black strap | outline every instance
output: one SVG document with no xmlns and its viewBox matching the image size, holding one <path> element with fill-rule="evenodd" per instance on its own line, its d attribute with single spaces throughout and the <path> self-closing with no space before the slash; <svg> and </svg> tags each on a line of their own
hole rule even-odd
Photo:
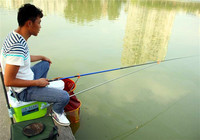
<svg viewBox="0 0 200 140">
<path fill-rule="evenodd" d="M 57 126 L 54 126 L 52 130 L 49 135 L 48 140 L 53 140 L 56 135 L 58 135 L 59 137 L 58 130 Z M 55 130 L 57 132 L 58 133 L 54 134 Z"/>
<path fill-rule="evenodd" d="M 15 98 L 17 99 L 18 102 L 19 100 L 19 99 L 16 92 L 14 90 L 12 86 L 11 89 L 11 93 L 13 93 Z"/>
</svg>

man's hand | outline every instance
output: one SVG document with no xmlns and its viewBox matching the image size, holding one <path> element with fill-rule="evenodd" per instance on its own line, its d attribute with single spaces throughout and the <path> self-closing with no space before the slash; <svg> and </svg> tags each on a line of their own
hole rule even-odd
<svg viewBox="0 0 200 140">
<path fill-rule="evenodd" d="M 45 61 L 47 61 L 51 64 L 52 63 L 50 59 L 44 56 L 43 56 L 42 60 Z"/>
<path fill-rule="evenodd" d="M 51 64 L 52 63 L 50 59 L 44 56 L 38 55 L 30 55 L 31 59 L 31 62 L 39 61 L 40 60 L 47 61 Z"/>
<path fill-rule="evenodd" d="M 44 87 L 48 85 L 49 84 L 48 79 L 43 78 L 35 80 L 29 80 L 17 79 L 16 76 L 19 69 L 19 66 L 12 65 L 8 64 L 6 64 L 4 78 L 4 82 L 6 86 L 21 87 L 26 87 L 35 86 Z"/>
<path fill-rule="evenodd" d="M 37 86 L 40 87 L 47 87 L 45 86 L 49 85 L 48 79 L 44 78 L 41 78 L 35 81 L 37 81 Z"/>
</svg>

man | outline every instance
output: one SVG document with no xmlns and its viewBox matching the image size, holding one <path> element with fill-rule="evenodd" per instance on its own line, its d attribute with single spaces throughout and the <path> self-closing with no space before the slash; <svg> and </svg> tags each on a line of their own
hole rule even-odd
<svg viewBox="0 0 200 140">
<path fill-rule="evenodd" d="M 8 35 L 3 44 L 1 51 L 1 64 L 3 69 L 4 77 L 4 81 L 5 85 L 9 87 L 13 87 L 12 89 L 17 93 L 17 97 L 21 100 L 26 102 L 29 101 L 40 101 L 45 102 L 54 103 L 52 109 L 53 114 L 52 115 L 53 119 L 60 125 L 68 126 L 71 124 L 66 117 L 63 112 L 64 108 L 69 102 L 69 96 L 66 91 L 53 88 L 46 87 L 49 83 L 46 78 L 49 67 L 51 63 L 50 59 L 44 56 L 36 55 L 30 55 L 28 46 L 27 41 L 32 35 L 37 36 L 39 32 L 41 27 L 40 23 L 43 16 L 42 11 L 33 5 L 29 4 L 26 4 L 19 8 L 17 20 L 18 20 L 19 27 Z M 41 61 L 32 67 L 31 68 L 31 63 L 37 61 Z"/>
</svg>

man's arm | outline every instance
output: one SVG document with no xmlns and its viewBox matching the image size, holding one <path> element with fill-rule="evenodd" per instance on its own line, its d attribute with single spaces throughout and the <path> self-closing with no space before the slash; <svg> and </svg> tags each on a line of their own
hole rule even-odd
<svg viewBox="0 0 200 140">
<path fill-rule="evenodd" d="M 17 79 L 16 76 L 20 66 L 13 65 L 7 64 L 6 63 L 4 78 L 4 82 L 6 86 L 22 87 L 26 87 L 35 86 L 44 87 L 48 85 L 49 83 L 47 79 L 43 78 L 35 80 L 27 80 Z"/>
<path fill-rule="evenodd" d="M 47 61 L 51 64 L 52 63 L 50 59 L 44 56 L 40 55 L 30 55 L 31 61 L 32 62 L 39 61 L 40 60 Z"/>
</svg>

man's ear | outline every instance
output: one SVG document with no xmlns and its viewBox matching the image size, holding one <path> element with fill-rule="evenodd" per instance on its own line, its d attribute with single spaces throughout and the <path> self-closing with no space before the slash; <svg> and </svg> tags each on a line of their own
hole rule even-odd
<svg viewBox="0 0 200 140">
<path fill-rule="evenodd" d="M 27 27 L 31 27 L 33 23 L 31 20 L 27 20 L 25 24 L 26 24 Z"/>
</svg>

